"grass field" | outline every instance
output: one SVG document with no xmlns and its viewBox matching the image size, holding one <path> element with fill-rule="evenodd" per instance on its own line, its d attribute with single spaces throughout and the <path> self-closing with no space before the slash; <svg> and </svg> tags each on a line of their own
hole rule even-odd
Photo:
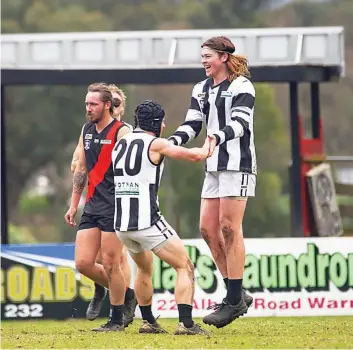
<svg viewBox="0 0 353 350">
<path fill-rule="evenodd" d="M 311 349 L 320 348 L 353 348 L 353 316 L 351 317 L 313 317 L 261 318 L 242 318 L 222 329 L 205 326 L 207 330 L 211 332 L 211 336 L 177 336 L 173 335 L 176 325 L 177 319 L 161 319 L 160 323 L 169 331 L 170 335 L 163 334 L 159 335 L 148 335 L 138 334 L 140 320 L 136 320 L 124 333 L 117 332 L 111 333 L 96 333 L 91 331 L 92 327 L 100 325 L 104 320 L 98 320 L 91 322 L 83 320 L 53 321 L 20 321 L 14 322 L 6 321 L 1 324 L 1 348 L 19 348 L 23 349 L 36 348 L 56 349 L 63 348 L 124 348 L 133 348 L 137 349 L 160 348 L 168 349 L 175 348 L 192 349 L 201 348 L 206 349 L 223 348 L 307 348 Z"/>
</svg>

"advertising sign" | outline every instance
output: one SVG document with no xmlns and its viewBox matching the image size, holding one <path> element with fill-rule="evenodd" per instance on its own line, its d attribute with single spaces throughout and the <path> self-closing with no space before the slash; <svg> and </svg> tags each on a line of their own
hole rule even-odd
<svg viewBox="0 0 353 350">
<path fill-rule="evenodd" d="M 305 316 L 328 315 L 353 315 L 353 237 L 333 237 L 329 238 L 297 238 L 245 239 L 247 255 L 243 279 L 243 285 L 254 298 L 254 303 L 248 312 L 247 316 Z M 93 282 L 80 274 L 74 268 L 74 244 L 59 244 L 57 245 L 2 245 L 1 260 L 1 319 L 17 319 L 40 318 L 65 319 L 72 317 L 85 317 L 86 308 L 93 295 Z M 195 295 L 193 307 L 194 317 L 202 317 L 210 312 L 207 307 L 222 300 L 226 293 L 223 280 L 214 263 L 206 243 L 202 239 L 183 240 L 188 253 L 195 266 Z M 155 257 L 154 264 L 153 282 L 155 293 L 153 301 L 153 310 L 156 316 L 172 318 L 178 316 L 174 292 L 176 273 L 172 267 Z M 107 317 L 109 306 L 107 299 L 100 316 Z M 134 276 L 135 268 L 132 263 L 132 271 Z"/>
<path fill-rule="evenodd" d="M 254 303 L 248 312 L 247 316 L 305 316 L 328 315 L 353 315 L 353 237 L 345 238 L 287 238 L 265 239 L 246 239 L 245 243 L 247 255 L 243 279 L 243 285 L 254 298 Z M 202 317 L 210 312 L 206 308 L 214 302 L 220 302 L 226 293 L 222 278 L 215 266 L 206 243 L 202 240 L 184 240 L 190 256 L 196 267 L 195 278 L 195 293 L 193 314 L 197 317 Z M 177 317 L 177 310 L 174 297 L 168 290 L 174 285 L 176 274 L 171 268 L 160 262 L 154 272 L 154 285 L 159 294 L 155 295 L 155 312 L 163 317 Z"/>
<path fill-rule="evenodd" d="M 34 319 L 38 318 L 55 319 L 66 319 L 72 317 L 85 317 L 85 310 L 94 293 L 94 285 L 92 281 L 77 272 L 74 268 L 74 244 L 58 244 L 46 245 L 1 245 L 1 319 Z M 107 310 L 104 315 L 109 315 Z M 107 305 L 104 307 L 108 310 Z"/>
</svg>

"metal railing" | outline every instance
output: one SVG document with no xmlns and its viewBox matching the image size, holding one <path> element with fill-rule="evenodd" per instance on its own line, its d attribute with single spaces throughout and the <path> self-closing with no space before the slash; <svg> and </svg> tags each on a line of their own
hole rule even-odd
<svg viewBox="0 0 353 350">
<path fill-rule="evenodd" d="M 1 64 L 2 69 L 76 69 L 81 67 L 100 69 L 148 68 L 189 67 L 200 66 L 200 45 L 209 37 L 219 35 L 228 36 L 235 44 L 237 53 L 246 54 L 252 67 L 261 66 L 284 66 L 303 65 L 336 66 L 341 68 L 341 74 L 344 75 L 344 27 L 297 27 L 293 28 L 220 29 L 204 30 L 135 31 L 125 32 L 54 33 L 26 34 L 3 34 L 1 40 L 2 59 Z"/>
</svg>

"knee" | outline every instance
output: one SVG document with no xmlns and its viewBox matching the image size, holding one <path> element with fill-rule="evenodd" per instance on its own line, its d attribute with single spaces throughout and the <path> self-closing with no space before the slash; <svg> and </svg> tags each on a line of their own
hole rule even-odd
<svg viewBox="0 0 353 350">
<path fill-rule="evenodd" d="M 200 234 L 207 244 L 212 252 L 217 252 L 221 249 L 222 251 L 223 239 L 219 231 L 219 229 L 220 228 L 211 230 L 205 226 L 201 226 L 200 229 Z"/>
<path fill-rule="evenodd" d="M 188 275 L 193 278 L 194 276 L 194 266 L 192 262 L 188 256 L 187 256 L 181 260 L 181 263 L 179 267 L 175 269 L 178 271 L 176 272 L 187 272 Z"/>
<path fill-rule="evenodd" d="M 126 253 L 125 250 L 123 250 L 120 258 L 120 262 L 121 266 L 125 266 L 128 265 L 128 258 Z"/>
<path fill-rule="evenodd" d="M 97 255 L 96 259 L 96 263 L 103 265 L 102 264 L 102 256 L 100 250 L 99 253 Z"/>
<path fill-rule="evenodd" d="M 235 223 L 229 218 L 227 217 L 223 217 L 220 219 L 220 223 L 221 231 L 223 235 L 225 242 L 226 246 L 233 243 L 234 239 L 236 239 L 241 236 L 242 236 L 242 226 Z"/>
<path fill-rule="evenodd" d="M 220 218 L 220 224 L 221 232 L 224 234 L 228 229 L 233 228 L 233 223 L 230 217 L 225 216 Z"/>
<path fill-rule="evenodd" d="M 206 225 L 201 225 L 200 228 L 200 233 L 202 237 L 205 241 L 208 244 L 206 245 L 210 245 L 210 235 L 209 230 Z"/>
<path fill-rule="evenodd" d="M 109 252 L 111 253 L 106 253 L 102 254 L 102 263 L 104 268 L 108 273 L 108 271 L 112 271 L 114 267 L 119 267 L 120 269 L 120 263 L 121 257 L 116 254 Z"/>
<path fill-rule="evenodd" d="M 113 264 L 112 260 L 105 257 L 105 258 L 102 259 L 102 264 L 104 269 L 107 273 L 112 271 L 113 267 Z"/>
<path fill-rule="evenodd" d="M 149 266 L 151 265 L 146 265 L 144 266 L 138 266 L 138 273 L 144 275 L 144 277 L 146 277 L 151 278 L 153 273 L 153 265 Z"/>
<path fill-rule="evenodd" d="M 90 261 L 84 258 L 80 258 L 80 259 L 75 260 L 75 264 L 76 270 L 80 272 L 82 274 L 86 275 L 87 273 L 93 265 L 93 262 Z"/>
</svg>

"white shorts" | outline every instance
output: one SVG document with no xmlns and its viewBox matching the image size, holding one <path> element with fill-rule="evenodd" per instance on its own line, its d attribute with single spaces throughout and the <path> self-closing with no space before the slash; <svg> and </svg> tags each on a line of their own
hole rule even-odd
<svg viewBox="0 0 353 350">
<path fill-rule="evenodd" d="M 203 186 L 201 196 L 203 198 L 211 198 L 234 197 L 243 197 L 244 199 L 248 197 L 255 197 L 256 175 L 242 172 L 234 171 L 220 171 L 218 172 L 206 172 Z"/>
<path fill-rule="evenodd" d="M 175 231 L 165 220 L 166 219 L 162 218 L 156 223 L 150 227 L 142 230 L 132 231 L 116 231 L 116 233 L 121 242 L 126 246 L 130 253 L 137 254 L 143 251 L 149 251 L 151 250 L 155 252 L 162 248 L 167 242 L 174 238 L 179 238 L 178 234 Z"/>
</svg>

